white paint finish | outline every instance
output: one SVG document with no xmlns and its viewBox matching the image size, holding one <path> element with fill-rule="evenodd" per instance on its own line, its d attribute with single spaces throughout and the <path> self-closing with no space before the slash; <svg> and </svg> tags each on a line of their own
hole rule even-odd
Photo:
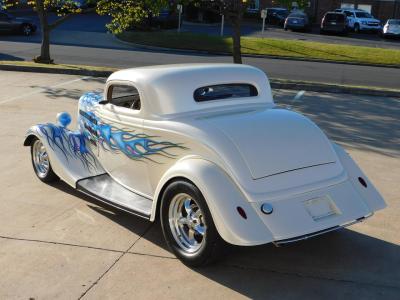
<svg viewBox="0 0 400 300">
<path fill-rule="evenodd" d="M 164 184 L 176 177 L 184 177 L 196 184 L 205 196 L 219 233 L 227 242 L 238 245 L 255 245 L 314 232 L 352 221 L 385 206 L 384 201 L 366 178 L 369 188 L 361 191 L 355 179 L 360 172 L 350 157 L 345 158 L 339 147 L 333 147 L 322 131 L 312 122 L 298 114 L 288 111 L 276 109 L 265 74 L 250 66 L 199 64 L 162 66 L 124 70 L 111 75 L 106 86 L 114 82 L 128 82 L 136 86 L 140 94 L 142 105 L 140 112 L 98 104 L 94 107 L 100 117 L 123 128 L 139 130 L 162 141 L 169 141 L 186 147 L 175 151 L 173 158 L 162 158 L 158 165 L 150 161 L 142 162 L 139 169 L 136 161 L 125 158 L 121 152 L 111 153 L 99 157 L 99 161 L 116 180 L 132 190 L 141 192 L 154 198 L 151 220 L 155 221 L 157 202 Z M 193 92 L 198 87 L 214 83 L 252 83 L 259 89 L 259 97 L 197 103 L 193 99 Z M 304 201 L 328 195 L 341 213 L 324 220 L 314 221 L 303 205 Z M 88 175 L 59 158 L 55 168 L 68 183 L 74 186 L 74 180 Z M 272 202 L 275 212 L 267 216 L 261 213 L 260 207 L 263 202 Z M 242 219 L 236 209 L 238 205 L 247 212 L 247 220 Z M 141 190 L 145 186 L 148 191 Z"/>
<path fill-rule="evenodd" d="M 230 116 L 225 116 L 209 119 L 209 122 L 214 126 L 215 130 L 221 130 L 230 139 L 232 143 L 238 150 L 250 171 L 253 179 L 258 179 L 297 169 L 306 168 L 312 166 L 335 162 L 336 157 L 329 141 L 317 126 L 304 117 L 296 113 L 290 111 L 278 109 L 269 109 L 262 111 L 256 111 L 244 114 L 237 114 Z M 263 159 L 263 157 L 267 157 L 272 159 Z"/>
</svg>

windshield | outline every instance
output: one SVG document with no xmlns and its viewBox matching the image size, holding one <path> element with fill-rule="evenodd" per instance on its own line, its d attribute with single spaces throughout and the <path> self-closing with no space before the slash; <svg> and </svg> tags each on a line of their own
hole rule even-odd
<svg viewBox="0 0 400 300">
<path fill-rule="evenodd" d="M 364 12 L 356 12 L 356 17 L 361 18 L 373 18 L 372 15 L 368 14 L 370 13 Z"/>
<path fill-rule="evenodd" d="M 388 24 L 391 25 L 400 25 L 400 20 L 388 20 Z"/>
</svg>

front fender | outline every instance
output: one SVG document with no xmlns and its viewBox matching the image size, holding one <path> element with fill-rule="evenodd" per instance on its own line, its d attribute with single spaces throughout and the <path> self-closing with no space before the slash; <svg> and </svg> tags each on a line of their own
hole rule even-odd
<svg viewBox="0 0 400 300">
<path fill-rule="evenodd" d="M 85 137 L 79 132 L 70 131 L 70 130 L 62 126 L 57 125 L 50 123 L 32 126 L 27 133 L 24 142 L 24 146 L 30 146 L 35 138 L 40 139 L 47 151 L 53 171 L 64 181 L 75 188 L 76 186 L 76 182 L 80 179 L 105 173 L 105 172 L 89 148 Z"/>
<path fill-rule="evenodd" d="M 257 214 L 254 209 L 228 175 L 217 165 L 209 161 L 199 158 L 188 158 L 178 161 L 172 168 L 168 170 L 159 183 L 155 193 L 151 218 L 151 220 L 155 220 L 157 205 L 157 201 L 165 186 L 175 178 L 184 178 L 189 180 L 197 186 L 205 198 L 220 236 L 228 243 L 236 245 L 255 245 L 268 243 L 273 241 L 273 236 Z M 246 213 L 247 219 L 242 218 L 237 211 L 238 206 L 242 207 Z"/>
</svg>

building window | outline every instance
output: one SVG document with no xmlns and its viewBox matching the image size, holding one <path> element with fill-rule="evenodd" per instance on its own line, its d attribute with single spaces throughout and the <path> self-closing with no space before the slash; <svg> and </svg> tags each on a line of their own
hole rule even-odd
<svg viewBox="0 0 400 300">
<path fill-rule="evenodd" d="M 342 3 L 341 6 L 341 8 L 354 9 L 355 8 L 354 4 L 346 3 Z"/>
<path fill-rule="evenodd" d="M 371 13 L 372 6 L 371 5 L 363 4 L 358 4 L 358 9 L 366 11 L 366 12 Z"/>
<path fill-rule="evenodd" d="M 260 8 L 259 4 L 259 0 L 250 0 L 249 3 L 248 8 L 251 9 L 258 10 Z"/>
</svg>

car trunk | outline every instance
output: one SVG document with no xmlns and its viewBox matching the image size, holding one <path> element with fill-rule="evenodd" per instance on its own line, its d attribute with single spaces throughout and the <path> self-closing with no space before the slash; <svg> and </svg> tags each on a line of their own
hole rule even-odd
<svg viewBox="0 0 400 300">
<path fill-rule="evenodd" d="M 268 110 L 222 116 L 208 119 L 215 129 L 223 132 L 237 149 L 248 168 L 254 180 L 276 175 L 296 170 L 332 163 L 336 161 L 336 156 L 329 141 L 319 128 L 310 121 L 299 114 L 290 111 L 278 109 L 270 109 Z"/>
</svg>

